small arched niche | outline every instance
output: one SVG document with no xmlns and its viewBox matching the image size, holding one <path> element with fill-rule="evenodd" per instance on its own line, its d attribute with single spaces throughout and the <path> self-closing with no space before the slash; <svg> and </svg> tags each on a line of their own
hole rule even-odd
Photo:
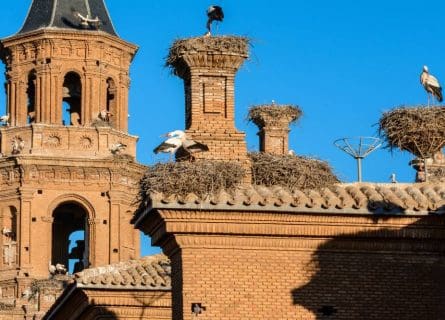
<svg viewBox="0 0 445 320">
<path fill-rule="evenodd" d="M 53 212 L 52 239 L 52 252 L 51 265 L 63 264 L 71 274 L 72 273 L 81 271 L 88 266 L 88 235 L 87 224 L 88 214 L 84 207 L 75 202 L 65 202 L 56 207 Z"/>
<path fill-rule="evenodd" d="M 107 84 L 106 108 L 108 116 L 108 122 L 109 120 L 111 126 L 115 127 L 115 117 L 117 113 L 117 88 L 115 82 L 112 78 L 108 78 L 106 82 Z"/>
<path fill-rule="evenodd" d="M 36 114 L 36 83 L 37 79 L 35 70 L 33 70 L 28 74 L 27 91 L 26 89 L 27 97 L 27 123 L 34 123 L 36 119 L 35 120 Z"/>
<path fill-rule="evenodd" d="M 10 266 L 15 266 L 17 262 L 17 209 L 13 206 L 9 206 L 3 210 L 2 228 L 1 233 L 3 249 L 2 247 L 3 265 Z"/>
<path fill-rule="evenodd" d="M 78 126 L 82 124 L 81 122 L 82 116 L 81 112 L 82 110 L 81 106 L 82 98 L 82 91 L 81 78 L 77 73 L 73 72 L 68 72 L 64 78 L 63 86 L 62 115 L 62 124 L 67 125 Z"/>
</svg>

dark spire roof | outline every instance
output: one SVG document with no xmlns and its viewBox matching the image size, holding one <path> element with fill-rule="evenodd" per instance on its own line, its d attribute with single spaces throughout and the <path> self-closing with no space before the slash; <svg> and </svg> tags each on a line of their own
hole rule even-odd
<svg viewBox="0 0 445 320">
<path fill-rule="evenodd" d="M 107 9 L 104 0 L 32 0 L 31 6 L 24 24 L 18 34 L 22 34 L 39 29 L 46 28 L 57 28 L 77 30 L 100 30 L 115 36 L 116 34 Z"/>
</svg>

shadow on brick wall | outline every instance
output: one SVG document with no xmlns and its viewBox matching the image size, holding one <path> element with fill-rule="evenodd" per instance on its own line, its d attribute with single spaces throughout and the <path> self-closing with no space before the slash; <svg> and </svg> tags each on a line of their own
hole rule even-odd
<svg viewBox="0 0 445 320">
<path fill-rule="evenodd" d="M 445 319 L 445 215 L 430 215 L 398 230 L 390 229 L 342 235 L 321 245 L 313 255 L 312 259 L 316 272 L 307 284 L 294 289 L 291 293 L 294 304 L 302 306 L 314 314 L 317 319 L 414 319 Z M 381 216 L 374 216 L 371 222 L 376 223 L 385 218 Z"/>
</svg>

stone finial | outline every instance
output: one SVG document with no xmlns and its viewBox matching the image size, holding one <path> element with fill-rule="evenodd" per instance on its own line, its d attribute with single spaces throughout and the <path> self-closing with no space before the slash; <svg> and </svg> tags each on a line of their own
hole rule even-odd
<svg viewBox="0 0 445 320">
<path fill-rule="evenodd" d="M 298 106 L 290 105 L 277 105 L 273 103 L 269 105 L 262 105 L 254 106 L 249 109 L 248 119 L 257 125 L 260 130 L 258 134 L 260 138 L 260 151 L 263 152 L 279 155 L 288 154 L 288 141 L 289 125 L 297 121 L 303 113 Z"/>
</svg>

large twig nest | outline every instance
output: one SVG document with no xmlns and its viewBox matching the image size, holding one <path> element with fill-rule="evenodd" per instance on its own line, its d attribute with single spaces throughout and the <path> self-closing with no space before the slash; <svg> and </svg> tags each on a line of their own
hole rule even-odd
<svg viewBox="0 0 445 320">
<path fill-rule="evenodd" d="M 252 163 L 252 178 L 253 184 L 269 186 L 281 186 L 293 191 L 297 189 L 303 190 L 308 189 L 319 189 L 331 186 L 341 181 L 337 178 L 333 173 L 331 168 L 327 162 L 307 157 L 288 155 L 274 155 L 266 153 L 249 153 Z"/>
<path fill-rule="evenodd" d="M 181 162 L 157 164 L 148 168 L 142 180 L 141 186 L 142 192 L 142 198 L 146 198 L 146 196 L 153 192 L 163 193 L 165 195 L 177 195 L 184 196 L 190 193 L 194 193 L 201 198 L 205 198 L 210 195 L 217 193 L 221 190 L 234 188 L 240 184 L 246 172 L 239 163 L 233 162 L 209 161 L 197 161 L 195 162 Z"/>
<path fill-rule="evenodd" d="M 385 113 L 383 115 L 379 122 L 379 131 L 380 135 L 386 142 L 388 148 L 398 148 L 401 150 L 408 151 L 420 158 L 427 158 L 431 157 L 445 146 L 445 108 L 441 106 L 430 107 L 420 106 L 418 107 L 400 107 Z"/>
<path fill-rule="evenodd" d="M 249 109 L 247 118 L 254 123 L 261 129 L 267 125 L 273 125 L 277 122 L 283 121 L 289 124 L 293 124 L 300 118 L 302 114 L 302 110 L 296 105 L 273 105 L 258 105 L 250 107 Z"/>
<path fill-rule="evenodd" d="M 250 40 L 246 37 L 234 36 L 213 36 L 209 37 L 201 36 L 202 37 L 197 37 L 175 40 L 169 50 L 168 56 L 166 58 L 165 66 L 172 69 L 173 73 L 178 74 L 178 70 L 184 68 L 183 64 L 184 64 L 183 58 L 187 55 L 199 53 L 205 53 L 206 56 L 217 55 L 229 55 L 242 57 L 243 60 L 248 57 L 249 53 Z"/>
</svg>

